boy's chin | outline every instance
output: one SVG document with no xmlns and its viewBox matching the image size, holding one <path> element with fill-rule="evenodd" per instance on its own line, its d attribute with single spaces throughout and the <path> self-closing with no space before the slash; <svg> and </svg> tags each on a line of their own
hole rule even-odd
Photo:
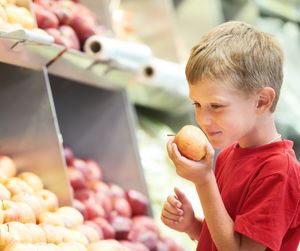
<svg viewBox="0 0 300 251">
<path fill-rule="evenodd" d="M 211 141 L 210 143 L 213 147 L 213 148 L 217 149 L 221 149 L 220 150 L 225 148 L 229 146 L 235 142 L 215 142 Z"/>
</svg>

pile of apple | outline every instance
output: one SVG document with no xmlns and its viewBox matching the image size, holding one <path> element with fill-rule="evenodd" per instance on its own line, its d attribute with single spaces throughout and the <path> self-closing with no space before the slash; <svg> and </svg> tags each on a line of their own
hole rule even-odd
<svg viewBox="0 0 300 251">
<path fill-rule="evenodd" d="M 25 4 L 24 0 L 0 0 L 0 29 L 3 30 L 8 31 L 12 31 L 18 29 L 23 28 L 39 32 L 39 31 L 40 30 L 35 28 L 35 22 L 33 17 L 30 12 L 25 6 Z"/>
<path fill-rule="evenodd" d="M 74 201 L 74 207 L 81 212 L 84 218 L 84 224 L 95 228 L 99 234 L 101 240 L 90 244 L 88 248 L 95 247 L 99 248 L 89 250 L 126 250 L 124 247 L 130 248 L 128 250 L 143 251 L 183 251 L 184 249 L 177 244 L 172 238 L 161 236 L 157 225 L 152 217 L 147 216 L 147 209 L 149 205 L 148 197 L 134 189 L 129 189 L 125 190 L 114 183 L 105 183 L 102 178 L 102 170 L 99 164 L 94 160 L 77 158 L 70 147 L 64 145 L 64 153 L 66 160 L 70 182 L 73 189 Z"/>
<path fill-rule="evenodd" d="M 105 27 L 99 24 L 97 17 L 94 12 L 85 6 L 75 1 L 67 0 L 61 0 L 57 1 L 53 0 L 33 0 L 34 10 L 35 15 L 38 27 L 39 28 L 46 31 L 50 35 L 54 37 L 54 43 L 62 45 L 68 48 L 79 50 L 83 47 L 85 41 L 92 35 L 103 35 L 107 32 Z"/>
</svg>

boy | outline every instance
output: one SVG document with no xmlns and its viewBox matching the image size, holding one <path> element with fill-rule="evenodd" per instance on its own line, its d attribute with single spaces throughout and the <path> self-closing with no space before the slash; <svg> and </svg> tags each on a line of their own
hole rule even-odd
<svg viewBox="0 0 300 251">
<path fill-rule="evenodd" d="M 178 188 L 174 189 L 175 195 L 169 195 L 162 209 L 161 219 L 164 224 L 175 230 L 187 233 L 192 239 L 199 240 L 197 250 L 206 251 L 216 250 L 221 251 L 249 250 L 258 251 L 265 250 L 296 251 L 300 240 L 300 169 L 290 141 L 282 139 L 275 129 L 273 116 L 279 95 L 283 77 L 283 53 L 281 47 L 273 36 L 259 31 L 244 23 L 232 21 L 221 25 L 205 35 L 192 51 L 186 67 L 186 74 L 189 85 L 190 97 L 194 102 L 197 122 L 210 140 L 206 147 L 206 156 L 198 162 L 191 161 L 180 155 L 171 138 L 167 145 L 167 151 L 176 168 L 177 174 L 194 183 L 200 200 L 205 218 L 204 220 L 195 215 L 189 199 Z M 222 149 L 217 158 L 214 174 L 212 170 L 214 151 L 212 147 Z"/>
</svg>

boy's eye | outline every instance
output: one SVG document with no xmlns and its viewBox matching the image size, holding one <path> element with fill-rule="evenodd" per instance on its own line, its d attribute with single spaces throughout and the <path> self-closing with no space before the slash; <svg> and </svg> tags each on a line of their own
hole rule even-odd
<svg viewBox="0 0 300 251">
<path fill-rule="evenodd" d="M 214 104 L 212 105 L 211 106 L 211 107 L 216 109 L 221 107 L 221 105 L 218 105 Z"/>
<path fill-rule="evenodd" d="M 191 105 L 195 105 L 197 107 L 201 107 L 201 105 L 199 103 L 195 102 Z"/>
</svg>

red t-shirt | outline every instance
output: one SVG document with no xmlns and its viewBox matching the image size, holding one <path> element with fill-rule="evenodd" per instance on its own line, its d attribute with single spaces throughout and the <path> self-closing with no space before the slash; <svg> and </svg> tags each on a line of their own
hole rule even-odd
<svg viewBox="0 0 300 251">
<path fill-rule="evenodd" d="M 238 149 L 238 143 L 235 143 L 221 151 L 217 158 L 215 168 L 215 174 L 220 193 L 228 213 L 235 223 L 234 230 L 250 238 L 267 246 L 266 250 L 281 251 L 296 251 L 300 240 L 300 167 L 292 148 L 293 142 L 286 140 L 257 147 L 242 149 Z M 197 248 L 197 251 L 215 251 L 217 250 L 212 240 L 207 226 L 205 221 L 202 229 Z"/>
</svg>

